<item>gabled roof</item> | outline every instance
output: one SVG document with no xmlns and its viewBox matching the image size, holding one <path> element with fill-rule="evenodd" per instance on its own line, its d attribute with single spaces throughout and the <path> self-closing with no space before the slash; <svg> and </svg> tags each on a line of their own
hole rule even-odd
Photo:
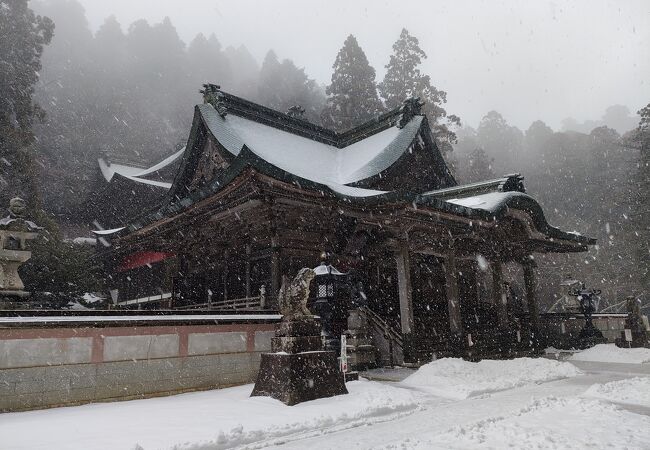
<svg viewBox="0 0 650 450">
<path fill-rule="evenodd" d="M 242 151 L 245 147 L 257 158 L 291 176 L 333 187 L 335 192 L 352 192 L 364 196 L 371 195 L 352 188 L 356 183 L 379 176 L 409 154 L 415 143 L 419 143 L 432 161 L 431 167 L 436 170 L 436 178 L 442 186 L 452 186 L 456 184 L 439 151 L 431 134 L 427 119 L 419 110 L 421 105 L 411 98 L 409 108 L 401 107 L 377 117 L 362 125 L 341 134 L 253 103 L 222 91 L 213 85 L 207 85 L 206 103 L 196 106 L 193 128 L 183 160 L 183 164 L 171 191 L 171 197 L 185 195 L 184 189 L 197 169 L 197 162 L 205 148 L 198 144 L 206 132 L 226 151 L 230 160 L 242 157 Z M 370 189 L 375 194 L 383 191 Z"/>
</svg>

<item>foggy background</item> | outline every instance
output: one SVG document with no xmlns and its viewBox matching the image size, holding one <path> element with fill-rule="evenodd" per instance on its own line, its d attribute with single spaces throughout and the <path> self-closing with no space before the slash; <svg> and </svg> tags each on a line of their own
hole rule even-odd
<svg viewBox="0 0 650 450">
<path fill-rule="evenodd" d="M 198 32 L 216 35 L 224 47 L 244 45 L 260 64 L 269 48 L 275 50 L 280 58 L 290 58 L 320 84 L 329 84 L 333 60 L 347 35 L 354 34 L 381 80 L 392 45 L 404 26 L 420 40 L 420 45 L 429 58 L 423 62 L 422 70 L 431 76 L 434 85 L 448 93 L 448 110 L 460 116 L 464 123 L 476 127 L 486 111 L 497 110 L 513 125 L 525 129 L 535 120 L 541 119 L 556 130 L 564 119 L 571 116 L 580 122 L 599 119 L 609 105 L 622 104 L 635 112 L 645 105 L 643 99 L 650 97 L 650 4 L 647 0 L 629 1 L 584 0 L 580 1 L 408 1 L 311 1 L 117 0 L 82 0 L 91 29 L 95 31 L 113 13 L 125 29 L 133 22 L 143 17 L 153 24 L 169 16 L 183 41 L 188 44 Z"/>
<path fill-rule="evenodd" d="M 438 145 L 459 184 L 491 179 L 515 172 L 524 174 L 526 191 L 541 204 L 549 223 L 567 231 L 574 231 L 599 239 L 587 253 L 539 256 L 542 304 L 549 307 L 560 291 L 559 282 L 570 277 L 584 280 L 589 287 L 602 288 L 607 301 L 621 301 L 628 295 L 646 296 L 650 289 L 650 138 L 640 126 L 637 111 L 650 103 L 650 1 L 582 1 L 560 2 L 524 1 L 385 2 L 317 1 L 31 0 L 29 6 L 55 23 L 54 36 L 44 50 L 33 97 L 46 113 L 44 121 L 33 124 L 36 175 L 44 209 L 61 223 L 66 239 L 89 234 L 89 219 L 108 209 L 107 200 L 93 201 L 108 185 L 98 170 L 98 158 L 148 168 L 187 143 L 195 104 L 202 102 L 201 85 L 207 82 L 218 83 L 226 91 L 283 112 L 295 104 L 306 108 L 304 119 L 338 129 L 349 128 L 401 103 L 408 94 L 395 89 L 388 97 L 382 87 L 387 65 L 404 28 L 427 55 L 418 67 L 429 78 L 426 89 L 415 88 L 414 93 L 428 95 L 425 111 Z M 340 54 L 355 55 L 345 69 L 355 88 L 337 98 L 326 90 L 333 85 L 334 62 Z M 335 124 L 326 121 L 345 96 L 360 114 L 356 121 L 347 117 Z M 407 82 L 423 80 L 410 73 Z"/>
</svg>

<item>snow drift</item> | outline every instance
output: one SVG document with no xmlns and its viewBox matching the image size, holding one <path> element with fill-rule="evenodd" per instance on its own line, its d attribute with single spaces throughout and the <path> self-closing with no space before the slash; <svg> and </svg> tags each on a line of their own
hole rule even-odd
<svg viewBox="0 0 650 450">
<path fill-rule="evenodd" d="M 650 362 L 650 349 L 642 348 L 620 348 L 613 344 L 598 344 L 598 345 L 575 354 L 568 359 L 574 361 L 589 361 L 600 362 L 619 363 L 640 364 Z"/>
<path fill-rule="evenodd" d="M 416 387 L 438 396 L 456 399 L 463 399 L 480 394 L 503 390 L 534 383 L 538 383 L 580 375 L 581 371 L 571 364 L 547 359 L 520 358 L 512 360 L 483 360 L 477 363 L 470 362 L 454 358 L 445 358 L 424 365 L 416 372 L 405 379 L 402 383 L 407 386 Z"/>
<path fill-rule="evenodd" d="M 410 448 L 476 449 L 481 448 L 492 449 L 511 448 L 546 449 L 570 449 L 581 450 L 585 448 L 635 449 L 650 448 L 650 436 L 647 431 L 650 427 L 650 417 L 623 410 L 614 405 L 590 399 L 545 397 L 534 401 L 517 412 L 489 418 L 469 425 L 455 427 L 445 433 L 436 436 L 435 441 L 411 443 Z"/>
<path fill-rule="evenodd" d="M 606 400 L 611 402 L 636 405 L 650 408 L 650 377 L 638 377 L 634 378 L 626 379 L 600 384 L 594 384 L 583 394 L 588 397 L 593 397 Z"/>
</svg>

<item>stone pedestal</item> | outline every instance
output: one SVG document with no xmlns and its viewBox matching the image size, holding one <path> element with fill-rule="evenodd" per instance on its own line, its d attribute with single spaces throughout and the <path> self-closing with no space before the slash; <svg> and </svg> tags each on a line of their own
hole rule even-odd
<svg viewBox="0 0 650 450">
<path fill-rule="evenodd" d="M 349 310 L 348 319 L 348 329 L 346 332 L 348 363 L 353 370 L 364 370 L 377 366 L 377 350 L 373 343 L 369 332 L 368 319 L 361 309 Z"/>
<path fill-rule="evenodd" d="M 13 198 L 10 203 L 8 216 L 0 219 L 0 300 L 5 299 L 19 300 L 29 296 L 29 293 L 24 291 L 24 285 L 18 273 L 18 267 L 31 257 L 31 252 L 27 250 L 26 241 L 36 238 L 41 227 L 23 218 L 27 207 L 23 199 Z"/>
<path fill-rule="evenodd" d="M 631 331 L 631 341 L 626 340 L 625 331 L 621 331 L 621 337 L 616 340 L 616 346 L 624 348 L 636 348 L 643 347 L 650 348 L 650 326 L 648 322 L 648 317 L 643 315 L 640 308 L 640 302 L 632 297 L 627 299 L 628 316 L 625 321 L 625 329 Z"/>
<path fill-rule="evenodd" d="M 18 273 L 18 269 L 21 264 L 30 259 L 31 255 L 31 251 L 21 250 L 12 250 L 0 249 L 0 295 L 9 296 L 25 297 L 29 295 L 24 289 L 24 285 Z M 0 241 L 4 241 L 3 236 L 0 236 Z M 0 235 L 7 232 L 0 231 Z M 18 233 L 13 233 L 14 235 L 18 235 Z M 28 233 L 19 233 L 26 234 Z"/>
<path fill-rule="evenodd" d="M 262 353 L 260 368 L 251 396 L 267 396 L 277 399 L 290 406 L 306 401 L 348 393 L 340 370 L 336 353 L 329 351 L 324 351 L 320 334 L 320 324 L 312 317 L 307 316 L 297 319 L 283 320 L 271 343 L 273 353 Z"/>
<path fill-rule="evenodd" d="M 586 321 L 586 325 L 581 330 L 578 336 L 576 347 L 580 349 L 585 349 L 590 348 L 598 344 L 602 344 L 607 342 L 607 340 L 599 329 L 595 327 L 591 321 Z"/>
</svg>

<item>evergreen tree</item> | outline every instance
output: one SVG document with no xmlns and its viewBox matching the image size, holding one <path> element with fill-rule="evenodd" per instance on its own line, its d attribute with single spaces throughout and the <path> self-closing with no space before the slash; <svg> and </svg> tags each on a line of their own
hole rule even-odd
<svg viewBox="0 0 650 450">
<path fill-rule="evenodd" d="M 399 38 L 393 45 L 393 53 L 390 58 L 390 62 L 386 66 L 387 71 L 383 81 L 379 85 L 379 90 L 386 106 L 390 109 L 400 106 L 404 100 L 410 97 L 418 97 L 425 102 L 424 110 L 434 133 L 443 151 L 451 151 L 451 143 L 456 142 L 456 136 L 449 126 L 454 125 L 460 125 L 460 119 L 456 116 L 448 115 L 442 105 L 446 102 L 446 92 L 439 90 L 431 84 L 430 77 L 421 73 L 419 66 L 428 55 L 419 47 L 418 39 L 411 35 L 403 28 Z"/>
<path fill-rule="evenodd" d="M 29 148 L 34 139 L 32 128 L 35 121 L 44 118 L 44 111 L 33 101 L 34 87 L 38 81 L 41 68 L 41 56 L 45 45 L 49 43 L 53 36 L 54 24 L 49 18 L 38 16 L 29 8 L 27 0 L 0 0 L 0 34 L 3 38 L 0 47 L 0 182 L 1 186 L 0 205 L 6 205 L 9 197 L 16 195 L 20 195 L 27 199 L 31 207 L 38 207 L 40 202 L 36 187 L 33 149 Z"/>
<path fill-rule="evenodd" d="M 232 75 L 229 61 L 223 52 L 220 43 L 213 33 L 207 38 L 200 32 L 190 44 L 187 51 L 188 57 L 190 77 L 195 88 L 207 82 L 216 84 L 227 87 L 232 83 Z"/>
<path fill-rule="evenodd" d="M 232 73 L 232 86 L 222 85 L 225 90 L 245 98 L 254 98 L 256 91 L 256 85 L 259 73 L 259 67 L 257 62 L 246 47 L 242 45 L 236 48 L 230 46 L 226 48 L 225 53 L 230 65 Z"/>
<path fill-rule="evenodd" d="M 87 185 L 82 180 L 95 173 L 98 155 L 96 144 L 102 133 L 89 133 L 88 129 L 105 131 L 112 134 L 114 130 L 103 130 L 101 126 L 94 126 L 94 111 L 102 106 L 103 101 L 98 101 L 100 91 L 109 87 L 117 89 L 112 80 L 107 80 L 96 73 L 93 36 L 86 21 L 84 8 L 77 2 L 68 0 L 54 0 L 33 5 L 39 13 L 50 17 L 56 24 L 56 34 L 43 52 L 41 76 L 35 91 L 35 98 L 47 111 L 47 121 L 35 124 L 34 131 L 38 139 L 34 145 L 40 173 L 42 201 L 48 205 L 48 211 L 57 215 L 69 215 L 70 206 L 79 202 L 85 197 Z M 107 61 L 106 65 L 113 64 L 119 67 L 119 61 L 114 58 Z M 110 121 L 105 121 L 105 127 L 110 127 Z M 119 136 L 122 130 L 115 130 Z"/>
<path fill-rule="evenodd" d="M 350 35 L 345 41 L 337 56 L 333 66 L 334 72 L 331 79 L 331 84 L 325 89 L 328 96 L 326 105 L 322 113 L 322 121 L 325 126 L 338 131 L 342 131 L 362 123 L 374 117 L 383 111 L 383 106 L 378 96 L 375 80 L 375 70 L 370 65 L 365 54 L 354 36 Z"/>
<path fill-rule="evenodd" d="M 553 130 L 540 120 L 538 120 L 533 122 L 525 133 L 525 145 L 527 153 L 535 158 L 543 156 L 545 151 L 549 144 L 550 139 L 553 137 Z"/>
<path fill-rule="evenodd" d="M 490 158 L 482 148 L 476 148 L 468 155 L 463 175 L 463 182 L 469 183 L 483 181 L 491 179 L 495 177 L 492 167 L 493 158 Z"/>
<path fill-rule="evenodd" d="M 636 267 L 640 270 L 637 275 L 645 293 L 645 300 L 650 302 L 650 103 L 638 112 L 640 119 L 639 126 L 632 132 L 632 139 L 638 148 L 639 154 L 636 173 L 633 179 L 633 191 L 631 199 L 631 218 L 630 222 L 631 234 L 637 259 L 641 263 Z"/>
<path fill-rule="evenodd" d="M 501 172 L 517 170 L 521 150 L 523 146 L 523 133 L 517 128 L 509 125 L 500 113 L 493 111 L 489 111 L 482 119 L 477 129 L 477 139 L 479 144 L 495 162 L 495 167 Z"/>
<path fill-rule="evenodd" d="M 260 69 L 259 78 L 257 89 L 257 98 L 260 103 L 266 106 L 274 109 L 281 110 L 281 93 L 283 86 L 283 82 L 281 70 L 281 65 L 276 54 L 273 50 L 269 50 L 266 55 Z"/>
<path fill-rule="evenodd" d="M 308 78 L 303 68 L 297 68 L 293 61 L 286 59 L 280 63 L 274 51 L 270 50 L 267 54 L 260 70 L 257 99 L 261 104 L 285 113 L 291 106 L 300 106 L 306 110 L 302 118 L 314 123 L 320 123 L 320 115 L 325 99 L 322 90 L 314 80 Z"/>
</svg>

